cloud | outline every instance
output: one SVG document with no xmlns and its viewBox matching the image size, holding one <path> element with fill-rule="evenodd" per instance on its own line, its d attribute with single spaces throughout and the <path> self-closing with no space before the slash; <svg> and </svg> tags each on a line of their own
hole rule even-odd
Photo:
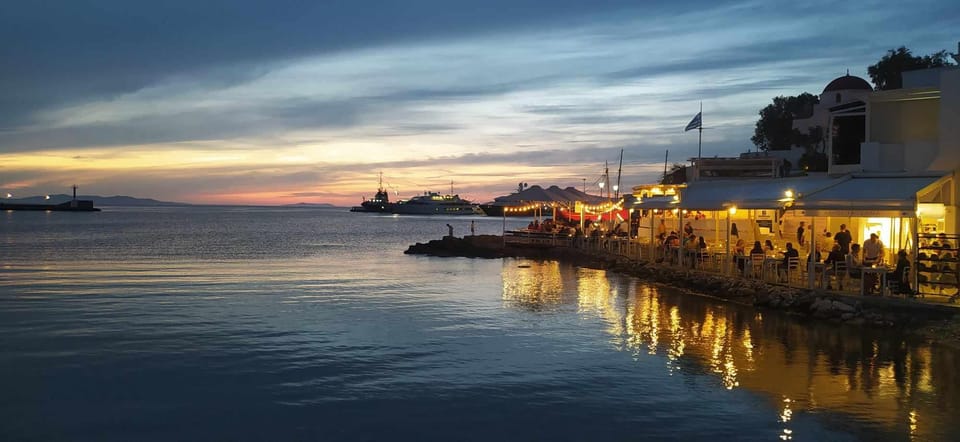
<svg viewBox="0 0 960 442">
<path fill-rule="evenodd" d="M 825 83 L 849 69 L 859 75 L 888 48 L 905 44 L 923 54 L 952 44 L 960 16 L 949 2 L 926 1 L 909 5 L 818 2 L 792 3 L 753 1 L 660 3 L 503 0 L 452 2 L 433 0 L 326 2 L 174 1 L 154 3 L 91 0 L 53 5 L 22 2 L 8 6 L 0 17 L 0 38 L 19 43 L 0 47 L 5 69 L 0 70 L 0 160 L 5 184 L 53 185 L 75 173 L 92 185 L 164 199 L 164 194 L 215 200 L 238 194 L 288 198 L 313 194 L 353 200 L 380 168 L 415 187 L 431 187 L 453 176 L 467 177 L 463 188 L 482 196 L 504 188 L 521 172 L 532 178 L 579 180 L 618 156 L 623 147 L 632 179 L 652 180 L 667 148 L 675 159 L 696 155 L 696 136 L 681 129 L 704 102 L 704 154 L 732 155 L 747 149 L 757 111 L 777 95 L 819 92 Z"/>
</svg>

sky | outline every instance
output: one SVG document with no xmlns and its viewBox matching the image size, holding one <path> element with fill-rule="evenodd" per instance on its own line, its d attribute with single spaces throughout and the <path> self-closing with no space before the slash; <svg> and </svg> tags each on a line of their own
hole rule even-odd
<svg viewBox="0 0 960 442">
<path fill-rule="evenodd" d="M 818 94 L 831 79 L 849 72 L 867 79 L 866 68 L 890 49 L 905 45 L 917 55 L 958 48 L 960 3 L 953 1 L 691 1 L 678 2 L 539 0 L 272 0 L 167 0 L 160 2 L 120 0 L 21 1 L 5 5 L 0 20 L 0 189 L 17 197 L 68 192 L 75 183 L 83 194 L 126 195 L 192 203 L 273 205 L 306 202 L 352 206 L 375 193 L 379 171 L 396 199 L 428 192 L 454 192 L 480 203 L 513 191 L 519 183 L 578 187 L 597 194 L 606 162 L 615 182 L 622 149 L 621 190 L 659 179 L 667 150 L 670 164 L 697 156 L 697 132 L 682 130 L 703 104 L 703 156 L 728 156 L 749 150 L 758 112 L 777 95 Z"/>
</svg>

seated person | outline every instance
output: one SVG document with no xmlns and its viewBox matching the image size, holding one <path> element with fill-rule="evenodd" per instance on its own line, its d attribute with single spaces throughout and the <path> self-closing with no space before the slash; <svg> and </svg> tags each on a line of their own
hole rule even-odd
<svg viewBox="0 0 960 442">
<path fill-rule="evenodd" d="M 947 241 L 946 234 L 941 232 L 938 236 L 939 247 L 944 248 L 952 248 L 951 244 Z"/>
<path fill-rule="evenodd" d="M 735 245 L 734 250 L 734 254 L 737 255 L 745 255 L 746 252 L 745 247 L 745 241 L 742 239 L 738 239 Z"/>
<path fill-rule="evenodd" d="M 771 240 L 766 240 L 764 244 L 764 253 L 768 255 L 774 255 L 776 254 L 776 250 Z"/>
<path fill-rule="evenodd" d="M 907 271 L 910 265 L 906 251 L 902 249 L 899 251 L 895 270 L 890 276 L 891 280 L 898 282 L 898 294 L 914 294 L 910 288 L 910 284 L 909 275 Z"/>
<path fill-rule="evenodd" d="M 850 253 L 845 257 L 850 278 L 860 278 L 861 274 L 862 261 L 860 253 L 860 244 L 851 244 Z"/>
<path fill-rule="evenodd" d="M 835 274 L 835 263 L 844 262 L 845 258 L 841 250 L 841 244 L 834 244 L 832 249 L 824 262 L 826 266 L 824 276 L 828 278 L 827 290 L 833 290 L 829 282 L 829 277 Z M 843 290 L 842 279 L 838 279 L 839 283 L 839 289 Z"/>
<path fill-rule="evenodd" d="M 753 247 L 750 251 L 750 255 L 761 254 L 765 254 L 764 248 L 762 247 L 760 242 L 759 241 L 755 241 Z"/>
<path fill-rule="evenodd" d="M 792 272 L 797 270 L 796 264 L 792 265 L 790 263 L 790 258 L 799 258 L 799 254 L 798 250 L 794 249 L 792 243 L 788 242 L 786 245 L 786 250 L 782 252 L 784 256 L 780 268 L 781 278 L 785 280 L 789 272 Z"/>
</svg>

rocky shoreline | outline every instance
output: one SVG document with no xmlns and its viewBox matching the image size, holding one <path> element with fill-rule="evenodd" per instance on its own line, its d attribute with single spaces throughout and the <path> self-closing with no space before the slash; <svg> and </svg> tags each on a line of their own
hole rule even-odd
<svg viewBox="0 0 960 442">
<path fill-rule="evenodd" d="M 584 253 L 576 249 L 504 245 L 501 236 L 481 235 L 458 238 L 449 236 L 423 244 L 419 243 L 409 247 L 404 253 L 437 256 L 486 258 L 519 257 L 560 260 L 587 267 L 605 269 L 632 276 L 651 282 L 685 290 L 693 294 L 719 299 L 764 310 L 776 310 L 790 315 L 857 326 L 902 328 L 918 333 L 929 340 L 960 348 L 960 309 L 949 306 L 920 303 L 910 300 L 885 297 L 867 297 L 793 287 L 751 279 L 746 279 L 622 258 L 606 258 Z"/>
</svg>

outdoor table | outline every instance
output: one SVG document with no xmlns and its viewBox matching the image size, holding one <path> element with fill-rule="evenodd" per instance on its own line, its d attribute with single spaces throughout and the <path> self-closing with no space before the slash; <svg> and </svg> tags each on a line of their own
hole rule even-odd
<svg viewBox="0 0 960 442">
<path fill-rule="evenodd" d="M 867 274 L 876 274 L 879 280 L 879 294 L 882 296 L 886 289 L 887 274 L 891 271 L 886 267 L 882 266 L 876 267 L 871 267 L 865 266 L 861 268 L 860 291 L 860 295 L 865 295 L 865 279 Z"/>
</svg>

